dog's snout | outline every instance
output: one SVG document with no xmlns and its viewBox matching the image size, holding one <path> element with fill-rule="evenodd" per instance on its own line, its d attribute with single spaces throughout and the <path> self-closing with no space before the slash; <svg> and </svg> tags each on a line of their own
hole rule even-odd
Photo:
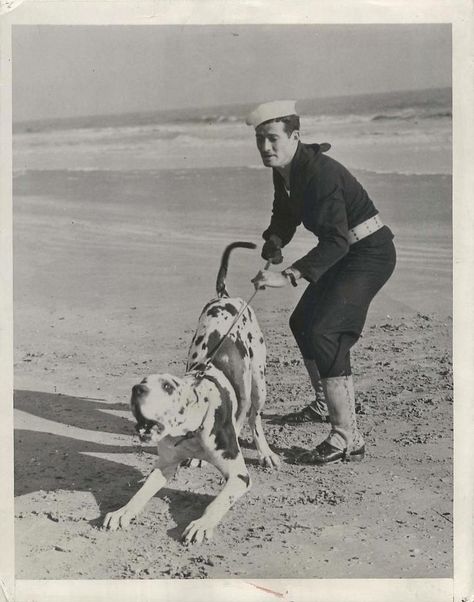
<svg viewBox="0 0 474 602">
<path fill-rule="evenodd" d="M 145 420 L 142 415 L 140 405 L 140 400 L 151 390 L 145 384 L 141 383 L 133 386 L 132 389 L 131 400 L 130 400 L 132 412 L 138 422 L 141 423 Z"/>
<path fill-rule="evenodd" d="M 133 395 L 137 396 L 144 395 L 144 394 L 149 393 L 150 389 L 149 388 L 146 384 L 141 383 L 134 386 L 133 385 L 132 391 Z"/>
</svg>

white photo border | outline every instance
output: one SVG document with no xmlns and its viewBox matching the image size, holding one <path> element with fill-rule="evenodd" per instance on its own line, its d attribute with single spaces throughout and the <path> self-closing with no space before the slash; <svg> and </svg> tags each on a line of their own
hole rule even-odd
<svg viewBox="0 0 474 602">
<path fill-rule="evenodd" d="M 0 390 L 2 397 L 0 408 L 0 423 L 3 452 L 0 457 L 4 493 L 0 502 L 3 546 L 0 556 L 0 571 L 2 592 L 6 600 L 24 601 L 89 600 L 157 600 L 194 602 L 200 600 L 254 601 L 279 599 L 288 602 L 358 602 L 407 602 L 416 600 L 470 602 L 474 600 L 473 567 L 473 499 L 474 449 L 473 445 L 474 407 L 473 400 L 474 380 L 473 324 L 474 316 L 474 270 L 472 232 L 474 228 L 474 208 L 470 197 L 474 188 L 474 81 L 473 4 L 468 0 L 379 0 L 375 3 L 368 0 L 158 0 L 151 1 L 89 0 L 76 1 L 26 0 L 22 3 L 2 0 L 0 22 L 0 156 L 1 160 L 0 187 L 0 326 Z M 188 580 L 42 581 L 14 580 L 13 484 L 13 413 L 12 404 L 13 378 L 12 219 L 11 149 L 12 101 L 11 81 L 12 71 L 11 40 L 12 26 L 30 24 L 81 25 L 244 24 L 370 24 L 447 23 L 452 25 L 453 53 L 453 196 L 454 358 L 455 404 L 454 423 L 455 439 L 454 458 L 455 496 L 454 579 L 326 580 Z"/>
</svg>

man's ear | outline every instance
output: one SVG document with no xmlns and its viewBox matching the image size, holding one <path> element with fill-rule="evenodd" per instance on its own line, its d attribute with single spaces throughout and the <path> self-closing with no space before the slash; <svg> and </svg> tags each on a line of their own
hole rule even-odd
<svg viewBox="0 0 474 602">
<path fill-rule="evenodd" d="M 294 130 L 292 133 L 293 140 L 298 141 L 300 140 L 300 131 L 298 130 Z"/>
</svg>

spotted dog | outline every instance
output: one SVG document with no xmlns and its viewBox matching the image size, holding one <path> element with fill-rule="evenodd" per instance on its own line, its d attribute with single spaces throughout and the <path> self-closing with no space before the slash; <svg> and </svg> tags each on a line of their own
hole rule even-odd
<svg viewBox="0 0 474 602">
<path fill-rule="evenodd" d="M 245 420 L 248 418 L 260 463 L 269 468 L 279 467 L 279 458 L 270 448 L 265 438 L 260 417 L 266 395 L 265 371 L 266 351 L 263 337 L 253 310 L 241 298 L 230 298 L 225 288 L 225 281 L 230 253 L 235 247 L 256 248 L 254 244 L 237 242 L 227 247 L 223 254 L 216 285 L 217 297 L 204 306 L 188 354 L 185 377 L 180 378 L 167 374 L 157 374 L 146 377 L 132 389 L 131 408 L 137 423 L 136 428 L 142 441 L 156 443 L 158 455 L 155 466 L 141 488 L 124 507 L 106 514 L 103 527 L 112 529 L 127 528 L 130 522 L 175 473 L 178 466 L 185 460 L 192 458 L 212 463 L 225 477 L 225 485 L 200 518 L 191 522 L 184 531 L 183 540 L 187 543 L 199 542 L 211 538 L 215 527 L 235 502 L 250 488 L 251 482 L 239 444 L 238 436 Z"/>
</svg>

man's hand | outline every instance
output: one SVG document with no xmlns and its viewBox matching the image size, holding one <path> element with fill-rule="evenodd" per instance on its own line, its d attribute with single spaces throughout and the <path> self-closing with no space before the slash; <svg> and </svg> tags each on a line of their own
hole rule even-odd
<svg viewBox="0 0 474 602">
<path fill-rule="evenodd" d="M 277 288 L 286 286 L 289 282 L 288 278 L 284 276 L 281 272 L 274 272 L 267 270 L 260 270 L 257 274 L 251 281 L 254 285 L 256 290 L 263 289 L 268 286 L 268 287 Z"/>
<path fill-rule="evenodd" d="M 281 241 L 278 237 L 272 236 L 264 243 L 262 250 L 261 256 L 264 260 L 268 261 L 273 264 L 278 264 L 282 263 L 283 259 L 281 248 Z"/>
</svg>

